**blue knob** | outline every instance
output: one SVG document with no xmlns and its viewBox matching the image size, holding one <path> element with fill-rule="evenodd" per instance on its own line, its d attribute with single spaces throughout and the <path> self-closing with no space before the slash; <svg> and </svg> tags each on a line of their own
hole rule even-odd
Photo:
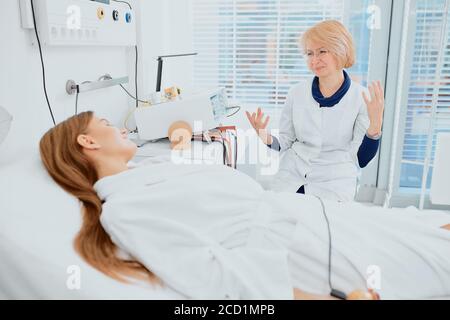
<svg viewBox="0 0 450 320">
<path fill-rule="evenodd" d="M 132 21 L 132 17 L 131 13 L 126 13 L 125 18 L 126 22 L 129 23 Z"/>
</svg>

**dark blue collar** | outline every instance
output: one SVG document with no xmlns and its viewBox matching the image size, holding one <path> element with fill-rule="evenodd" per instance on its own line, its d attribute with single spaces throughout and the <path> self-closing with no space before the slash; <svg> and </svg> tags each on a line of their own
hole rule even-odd
<svg viewBox="0 0 450 320">
<path fill-rule="evenodd" d="M 326 98 L 321 93 L 319 86 L 319 78 L 315 77 L 312 84 L 312 94 L 314 99 L 319 103 L 320 107 L 332 107 L 339 103 L 348 91 L 351 85 L 351 80 L 346 71 L 344 69 L 344 81 L 342 85 L 339 89 L 333 96 Z"/>
</svg>

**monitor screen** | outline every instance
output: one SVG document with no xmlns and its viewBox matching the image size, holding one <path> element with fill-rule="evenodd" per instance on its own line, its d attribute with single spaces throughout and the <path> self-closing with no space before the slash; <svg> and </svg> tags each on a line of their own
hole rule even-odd
<svg viewBox="0 0 450 320">
<path fill-rule="evenodd" d="M 228 104 L 227 100 L 226 91 L 225 89 L 221 89 L 220 91 L 210 97 L 211 103 L 212 104 L 215 121 L 219 121 L 225 118 L 226 117 Z"/>
</svg>

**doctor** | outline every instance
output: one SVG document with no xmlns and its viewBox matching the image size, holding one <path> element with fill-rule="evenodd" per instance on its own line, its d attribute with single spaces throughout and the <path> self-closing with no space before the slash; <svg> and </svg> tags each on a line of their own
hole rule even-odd
<svg viewBox="0 0 450 320">
<path fill-rule="evenodd" d="M 278 191 L 287 191 L 313 195 L 339 201 L 350 201 L 354 199 L 359 169 L 365 167 L 373 159 L 377 152 L 381 133 L 384 104 L 384 94 L 380 82 L 374 82 L 369 87 L 369 92 L 359 84 L 352 81 L 345 70 L 355 64 L 355 52 L 352 36 L 339 21 L 324 21 L 307 30 L 300 40 L 309 69 L 315 74 L 314 79 L 301 82 L 290 89 L 281 117 L 279 138 L 269 135 L 266 129 L 269 122 L 269 116 L 265 117 L 260 108 L 253 114 L 247 113 L 247 117 L 263 142 L 271 148 L 282 152 L 280 167 L 271 188 Z"/>
</svg>

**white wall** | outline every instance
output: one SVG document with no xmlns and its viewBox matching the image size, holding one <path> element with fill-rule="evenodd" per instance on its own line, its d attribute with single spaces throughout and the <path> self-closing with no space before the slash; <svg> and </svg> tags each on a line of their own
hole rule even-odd
<svg viewBox="0 0 450 320">
<path fill-rule="evenodd" d="M 52 125 L 43 90 L 40 60 L 37 46 L 32 45 L 33 31 L 21 29 L 19 0 L 1 0 L 0 5 L 0 105 L 4 106 L 14 117 L 10 134 L 6 140 L 0 147 L 0 165 L 24 157 L 37 150 L 39 139 Z M 112 47 L 44 47 L 43 52 L 46 69 L 47 87 L 56 120 L 60 122 L 74 113 L 75 96 L 69 96 L 65 91 L 65 83 L 69 78 L 79 82 L 96 79 L 102 74 L 109 73 L 115 77 L 130 76 L 130 91 L 134 94 L 134 48 Z M 131 0 L 132 5 L 141 13 L 138 17 L 138 39 L 140 52 L 140 97 L 154 89 L 156 73 L 156 56 L 164 53 L 166 38 L 161 30 L 161 24 L 168 23 L 164 18 L 164 0 Z M 114 87 L 80 94 L 79 101 L 79 110 L 94 110 L 100 115 L 108 118 L 115 124 L 121 126 L 128 111 L 134 104 L 119 87 Z"/>
<path fill-rule="evenodd" d="M 166 39 L 165 32 L 162 26 L 165 20 L 164 13 L 164 4 L 165 0 L 139 0 L 138 5 L 140 16 L 138 23 L 138 36 L 140 59 L 140 67 L 142 72 L 140 72 L 140 90 L 142 94 L 138 94 L 143 98 L 155 90 L 156 84 L 157 62 L 156 60 L 158 56 L 162 54 L 166 45 Z"/>
<path fill-rule="evenodd" d="M 191 10 L 191 0 L 166 0 L 164 9 L 165 11 L 165 28 L 167 31 L 167 42 L 164 48 L 168 54 L 179 54 L 195 52 L 193 46 L 193 29 Z M 194 55 L 187 57 L 183 57 L 167 59 L 164 73 L 163 86 L 169 86 L 176 85 L 181 88 L 188 89 L 192 89 L 194 60 L 197 58 Z"/>
<path fill-rule="evenodd" d="M 190 20 L 191 0 L 140 0 L 140 6 L 142 17 L 140 21 L 142 25 L 142 47 L 144 55 L 141 54 L 143 71 L 143 94 L 145 95 L 155 91 L 156 87 L 157 63 L 158 56 L 188 53 L 193 52 L 192 39 L 192 21 Z M 193 76 L 193 66 L 195 57 L 181 57 L 179 58 L 168 58 L 164 60 L 162 84 L 162 89 L 175 85 L 183 89 L 191 89 Z"/>
</svg>

